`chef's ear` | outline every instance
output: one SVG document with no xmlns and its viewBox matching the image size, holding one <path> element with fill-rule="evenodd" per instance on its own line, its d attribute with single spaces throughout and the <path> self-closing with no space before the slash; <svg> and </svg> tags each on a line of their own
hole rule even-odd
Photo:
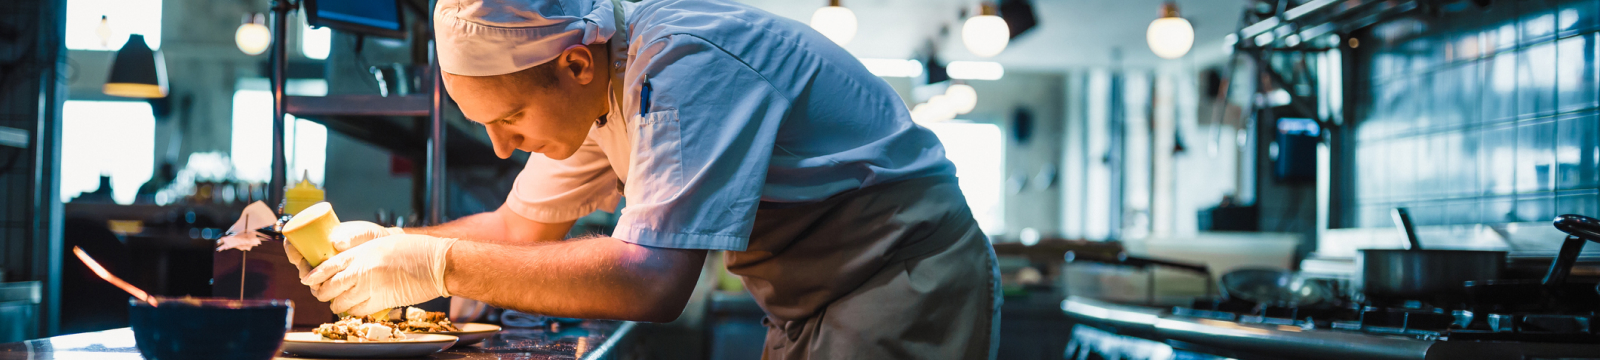
<svg viewBox="0 0 1600 360">
<path fill-rule="evenodd" d="M 586 85 L 593 81 L 596 77 L 596 73 L 594 54 L 586 45 L 579 44 L 569 46 L 559 55 L 558 59 L 563 75 L 569 75 L 581 85 Z"/>
</svg>

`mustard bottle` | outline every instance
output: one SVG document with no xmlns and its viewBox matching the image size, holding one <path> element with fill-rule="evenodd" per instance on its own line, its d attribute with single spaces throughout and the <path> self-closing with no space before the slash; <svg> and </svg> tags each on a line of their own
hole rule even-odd
<svg viewBox="0 0 1600 360">
<path fill-rule="evenodd" d="M 314 183 L 309 182 L 309 173 L 308 171 L 303 174 L 302 181 L 290 188 L 285 190 L 285 197 L 284 214 L 289 215 L 297 214 L 308 207 L 319 202 L 323 202 L 325 197 L 324 190 L 317 188 Z"/>
</svg>

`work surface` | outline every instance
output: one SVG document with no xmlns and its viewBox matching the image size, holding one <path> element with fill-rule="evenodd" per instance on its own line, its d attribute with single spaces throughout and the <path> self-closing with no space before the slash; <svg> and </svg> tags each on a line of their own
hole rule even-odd
<svg viewBox="0 0 1600 360">
<path fill-rule="evenodd" d="M 482 360 L 493 359 L 607 359 L 615 357 L 620 344 L 626 344 L 636 323 L 611 321 L 586 321 L 577 325 L 560 327 L 556 332 L 549 328 L 507 328 L 480 343 L 468 346 L 458 346 L 422 359 Z M 0 344 L 0 360 L 65 359 L 127 360 L 143 359 L 136 348 L 133 333 L 128 327 L 103 331 L 66 335 L 20 342 Z M 277 359 L 300 359 L 295 357 L 281 356 Z"/>
</svg>

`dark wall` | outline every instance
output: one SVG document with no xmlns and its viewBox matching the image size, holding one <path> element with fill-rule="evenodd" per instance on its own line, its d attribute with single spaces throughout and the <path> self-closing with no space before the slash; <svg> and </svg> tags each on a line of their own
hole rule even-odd
<svg viewBox="0 0 1600 360">
<path fill-rule="evenodd" d="M 60 205 L 55 199 L 59 186 L 57 181 L 60 106 L 64 91 L 62 65 L 64 2 L 44 0 L 0 0 L 0 126 L 28 134 L 28 145 L 22 148 L 0 145 L 0 267 L 7 273 L 2 281 L 44 280 L 45 302 L 41 316 L 44 333 L 54 333 L 54 307 L 51 303 L 58 289 L 59 262 L 50 260 L 59 256 Z"/>
<path fill-rule="evenodd" d="M 1357 125 L 1347 148 L 1354 161 L 1353 191 L 1344 195 L 1356 206 L 1347 209 L 1345 225 L 1361 227 L 1393 226 L 1387 211 L 1396 206 L 1408 206 L 1418 225 L 1546 221 L 1565 212 L 1600 216 L 1600 179 L 1595 160 L 1600 151 L 1600 111 L 1597 107 L 1597 27 L 1600 23 L 1600 1 L 1578 1 L 1496 1 L 1486 9 L 1472 8 L 1446 12 L 1439 16 L 1419 15 L 1375 25 L 1357 36 L 1361 46 L 1352 50 L 1351 99 Z"/>
</svg>

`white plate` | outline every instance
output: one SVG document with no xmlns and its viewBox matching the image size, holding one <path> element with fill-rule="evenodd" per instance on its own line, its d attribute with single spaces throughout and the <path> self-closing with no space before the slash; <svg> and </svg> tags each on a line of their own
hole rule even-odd
<svg viewBox="0 0 1600 360">
<path fill-rule="evenodd" d="M 421 357 L 436 353 L 450 347 L 458 341 L 457 336 L 438 334 L 407 334 L 407 340 L 384 342 L 352 342 L 341 340 L 325 340 L 320 335 L 309 332 L 291 332 L 286 334 L 281 351 L 299 356 L 314 357 L 349 357 L 362 358 L 381 357 L 388 358 Z"/>
<path fill-rule="evenodd" d="M 466 323 L 462 324 L 458 324 L 461 331 L 451 332 L 445 332 L 423 333 L 421 334 L 435 334 L 450 335 L 458 337 L 459 339 L 455 346 L 465 346 L 474 344 L 480 342 L 489 337 L 502 330 L 500 326 L 491 324 L 475 323 Z"/>
</svg>

